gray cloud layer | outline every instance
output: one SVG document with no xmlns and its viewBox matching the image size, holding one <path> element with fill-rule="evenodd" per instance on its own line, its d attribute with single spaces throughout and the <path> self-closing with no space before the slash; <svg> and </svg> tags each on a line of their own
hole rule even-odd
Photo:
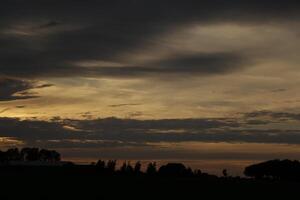
<svg viewBox="0 0 300 200">
<path fill-rule="evenodd" d="M 14 118 L 0 118 L 0 136 L 16 138 L 23 141 L 29 145 L 39 145 L 56 147 L 103 147 L 132 146 L 142 146 L 152 142 L 184 142 L 188 141 L 205 142 L 240 142 L 259 143 L 300 144 L 300 130 L 278 129 L 266 129 L 259 127 L 260 123 L 253 123 L 248 119 L 253 119 L 254 114 L 247 114 L 241 119 L 228 119 L 224 118 L 216 119 L 184 119 L 138 120 L 111 118 L 91 120 L 54 120 L 50 121 L 26 120 L 21 120 Z M 278 119 L 266 121 L 264 124 L 278 123 Z M 285 117 L 290 113 L 284 113 Z"/>
<path fill-rule="evenodd" d="M 284 24 L 293 21 L 299 21 L 300 1 L 292 0 L 236 0 L 226 1 L 222 0 L 182 1 L 177 0 L 167 1 L 138 1 L 134 0 L 124 1 L 119 0 L 103 1 L 73 1 L 67 0 L 61 1 L 37 1 L 31 0 L 25 1 L 11 0 L 1 2 L 0 15 L 1 19 L 0 26 L 0 70 L 3 75 L 26 77 L 79 75 L 84 76 L 136 76 L 166 73 L 178 73 L 215 74 L 230 72 L 249 62 L 240 52 L 233 52 L 229 54 L 217 53 L 209 55 L 177 55 L 167 60 L 162 60 L 155 63 L 144 63 L 137 67 L 134 63 L 128 63 L 120 58 L 123 54 L 132 52 L 142 46 L 153 43 L 153 38 L 167 32 L 193 24 L 229 23 L 246 24 L 280 23 Z M 95 68 L 78 67 L 72 63 L 84 60 L 120 61 L 125 63 L 125 67 L 114 68 L 110 66 Z"/>
</svg>

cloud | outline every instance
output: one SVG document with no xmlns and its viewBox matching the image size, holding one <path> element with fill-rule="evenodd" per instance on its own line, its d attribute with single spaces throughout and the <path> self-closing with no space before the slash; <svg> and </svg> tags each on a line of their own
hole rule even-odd
<svg viewBox="0 0 300 200">
<path fill-rule="evenodd" d="M 19 79 L 11 78 L 1 78 L 0 76 L 0 102 L 3 101 L 9 101 L 25 99 L 29 99 L 39 97 L 35 95 L 35 93 L 28 91 L 31 89 L 38 89 L 52 86 L 52 84 L 38 84 L 37 82 L 33 81 Z"/>
<path fill-rule="evenodd" d="M 239 68 L 242 68 L 245 63 L 249 64 L 246 58 L 244 58 L 240 55 L 232 53 L 212 53 L 214 54 L 209 54 L 187 55 L 188 56 L 178 55 L 174 56 L 174 58 L 164 60 L 152 65 L 158 67 L 152 67 L 157 70 L 161 73 L 165 72 L 168 73 L 184 73 L 211 74 L 219 74 L 234 71 Z"/>
<path fill-rule="evenodd" d="M 100 1 L 47 1 L 39 2 L 32 0 L 26 1 L 16 1 L 3 1 L 0 10 L 1 15 L 0 30 L 0 41 L 1 45 L 0 56 L 0 69 L 2 74 L 22 77 L 85 76 L 136 76 L 148 74 L 169 73 L 186 73 L 209 74 L 230 72 L 238 67 L 241 61 L 238 52 L 234 53 L 234 57 L 217 54 L 208 56 L 191 54 L 179 55 L 175 58 L 170 59 L 162 58 L 153 66 L 148 62 L 138 65 L 123 58 L 125 54 L 135 52 L 147 45 L 157 44 L 161 35 L 185 28 L 189 26 L 226 23 L 249 25 L 266 24 L 286 24 L 292 21 L 299 21 L 299 2 L 292 0 L 281 1 L 277 0 L 252 1 L 246 0 L 219 1 L 213 0 L 196 1 L 192 0 L 184 1 L 139 1 L 131 0 L 127 1 L 115 0 L 107 2 Z M 114 68 L 109 66 L 98 69 L 93 69 L 76 66 L 72 63 L 80 62 L 86 60 L 117 61 L 128 67 L 120 68 Z"/>
<path fill-rule="evenodd" d="M 285 92 L 287 91 L 287 89 L 281 88 L 279 89 L 275 89 L 270 92 L 276 93 Z"/>
<path fill-rule="evenodd" d="M 0 109 L 0 114 L 1 114 L 9 110 L 10 110 L 10 108 L 6 108 L 1 110 Z"/>
<path fill-rule="evenodd" d="M 19 106 L 15 106 L 15 108 L 26 108 L 26 106 L 22 105 L 17 105 Z"/>
<path fill-rule="evenodd" d="M 46 29 L 58 26 L 62 23 L 60 23 L 56 21 L 50 21 L 46 23 L 39 26 L 38 28 L 42 29 Z"/>
<path fill-rule="evenodd" d="M 271 128 L 266 129 L 255 125 L 261 125 L 256 123 L 249 124 L 245 124 L 237 119 L 229 119 L 225 118 L 213 119 L 172 119 L 150 120 L 143 120 L 123 119 L 113 118 L 78 120 L 64 119 L 54 119 L 51 121 L 43 121 L 34 119 L 30 120 L 22 120 L 15 118 L 0 118 L 0 137 L 6 137 L 15 138 L 23 142 L 28 145 L 49 145 L 54 148 L 57 147 L 86 147 L 107 147 L 130 146 L 143 146 L 150 143 L 171 142 L 208 142 L 217 143 L 221 142 L 234 143 L 266 143 L 289 144 L 300 144 L 300 130 L 279 129 Z"/>
<path fill-rule="evenodd" d="M 272 121 L 277 122 L 282 122 L 291 120 L 300 121 L 300 114 L 298 113 L 279 112 L 270 111 L 266 110 L 261 110 L 263 111 L 256 111 L 248 113 L 245 114 L 245 117 L 250 118 L 268 118 Z"/>
<path fill-rule="evenodd" d="M 126 106 L 124 107 L 129 106 L 138 106 L 142 104 L 111 104 L 113 105 L 109 105 L 109 107 L 123 107 Z"/>
<path fill-rule="evenodd" d="M 45 83 L 47 84 L 36 85 L 35 88 L 38 89 L 50 87 L 51 87 L 55 85 L 53 84 Z"/>
<path fill-rule="evenodd" d="M 26 81 L 17 79 L 12 79 L 6 78 L 4 79 L 0 79 L 0 101 L 9 101 L 23 99 L 35 98 L 37 96 L 31 95 L 32 94 L 25 92 L 28 90 L 33 88 L 34 87 L 31 82 Z"/>
<path fill-rule="evenodd" d="M 147 63 L 142 66 L 115 66 L 83 67 L 84 71 L 80 75 L 90 76 L 119 77 L 154 77 L 166 75 L 206 75 L 221 74 L 233 72 L 241 69 L 252 64 L 247 58 L 241 55 L 233 53 L 199 53 L 196 55 L 175 55 L 171 57 L 161 60 L 155 62 L 151 62 Z M 76 69 L 80 71 L 80 68 L 76 68 Z"/>
</svg>

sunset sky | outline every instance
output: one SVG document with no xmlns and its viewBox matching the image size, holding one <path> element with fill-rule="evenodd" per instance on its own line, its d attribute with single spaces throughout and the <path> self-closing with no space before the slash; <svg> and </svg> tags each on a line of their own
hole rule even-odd
<svg viewBox="0 0 300 200">
<path fill-rule="evenodd" d="M 91 161 L 99 158 L 137 160 L 185 161 L 207 169 L 227 167 L 234 170 L 240 166 L 256 161 L 278 158 L 300 159 L 300 4 L 299 0 L 120 0 L 2 0 L 0 6 L 0 148 L 31 146 L 56 149 L 62 152 L 64 158 L 79 161 Z"/>
</svg>

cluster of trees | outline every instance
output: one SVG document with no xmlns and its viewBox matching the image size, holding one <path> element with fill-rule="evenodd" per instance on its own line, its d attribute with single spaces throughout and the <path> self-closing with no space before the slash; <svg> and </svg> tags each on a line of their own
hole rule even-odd
<svg viewBox="0 0 300 200">
<path fill-rule="evenodd" d="M 109 172 L 115 172 L 116 168 L 117 161 L 115 160 L 110 160 L 106 162 L 101 160 L 100 160 L 96 163 L 96 167 L 99 169 L 104 171 L 105 170 Z"/>
<path fill-rule="evenodd" d="M 281 180 L 300 180 L 300 162 L 296 160 L 295 161 L 287 160 L 272 160 L 268 161 L 252 165 L 245 168 L 244 174 L 249 177 L 252 177 L 258 179 L 268 178 L 272 179 Z"/>
<path fill-rule="evenodd" d="M 170 163 L 162 166 L 158 168 L 155 162 L 148 163 L 147 169 L 142 171 L 142 166 L 141 162 L 138 162 L 133 165 L 130 164 L 130 162 L 125 162 L 121 165 L 120 169 L 116 170 L 116 160 L 111 160 L 107 162 L 100 160 L 95 164 L 97 168 L 107 172 L 108 171 L 116 173 L 131 175 L 137 174 L 140 175 L 144 174 L 152 176 L 182 177 L 206 177 L 215 178 L 216 176 L 206 174 L 201 172 L 201 170 L 193 170 L 184 166 L 183 164 L 179 163 Z M 271 160 L 246 167 L 244 171 L 245 176 L 251 177 L 257 179 L 287 180 L 300 180 L 300 161 L 282 160 Z M 232 179 L 233 177 L 229 176 L 225 168 L 222 172 L 224 178 Z"/>
<path fill-rule="evenodd" d="M 100 160 L 94 165 L 98 168 L 96 169 L 107 172 L 114 172 L 112 173 L 118 172 L 124 174 L 131 174 L 129 175 L 136 174 L 142 174 L 142 165 L 140 161 L 136 162 L 135 165 L 131 165 L 131 163 L 129 162 L 124 162 L 120 168 L 121 169 L 116 170 L 117 162 L 116 160 L 110 160 L 106 162 L 102 160 Z M 157 173 L 156 163 L 155 162 L 153 163 L 149 163 L 146 172 L 148 174 L 152 174 L 152 175 Z"/>
<path fill-rule="evenodd" d="M 137 162 L 133 165 L 130 164 L 130 162 L 125 162 L 121 165 L 120 169 L 116 170 L 116 160 L 110 160 L 106 162 L 102 160 L 100 160 L 95 164 L 96 168 L 105 172 L 109 172 L 125 174 L 130 175 L 139 175 L 146 174 L 152 176 L 158 175 L 159 176 L 188 176 L 203 175 L 201 171 L 202 170 L 198 170 L 192 171 L 192 169 L 190 168 L 186 168 L 183 164 L 179 163 L 170 163 L 166 165 L 164 165 L 159 168 L 157 168 L 156 162 L 150 162 L 147 167 L 144 173 L 142 170 L 142 165 L 140 161 Z"/>
<path fill-rule="evenodd" d="M 13 161 L 22 161 L 27 162 L 34 161 L 53 162 L 57 162 L 61 160 L 61 155 L 57 152 L 53 150 L 42 149 L 36 148 L 23 148 L 20 150 L 17 148 L 12 148 L 5 151 L 0 151 L 0 163 L 3 163 Z"/>
</svg>

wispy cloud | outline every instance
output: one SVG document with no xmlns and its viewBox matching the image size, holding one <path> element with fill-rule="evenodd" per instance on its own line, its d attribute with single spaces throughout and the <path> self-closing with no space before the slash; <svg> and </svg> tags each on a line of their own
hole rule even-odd
<svg viewBox="0 0 300 200">
<path fill-rule="evenodd" d="M 39 97 L 29 90 L 34 89 L 39 89 L 53 86 L 50 84 L 39 84 L 34 81 L 20 79 L 12 78 L 1 78 L 0 76 L 0 101 L 9 101 L 25 99 L 29 99 Z"/>
<path fill-rule="evenodd" d="M 133 106 L 138 106 L 142 104 L 139 104 L 135 103 L 137 104 L 131 103 L 132 104 L 129 103 L 127 104 L 113 104 L 108 106 L 111 107 L 120 107 Z"/>
</svg>

